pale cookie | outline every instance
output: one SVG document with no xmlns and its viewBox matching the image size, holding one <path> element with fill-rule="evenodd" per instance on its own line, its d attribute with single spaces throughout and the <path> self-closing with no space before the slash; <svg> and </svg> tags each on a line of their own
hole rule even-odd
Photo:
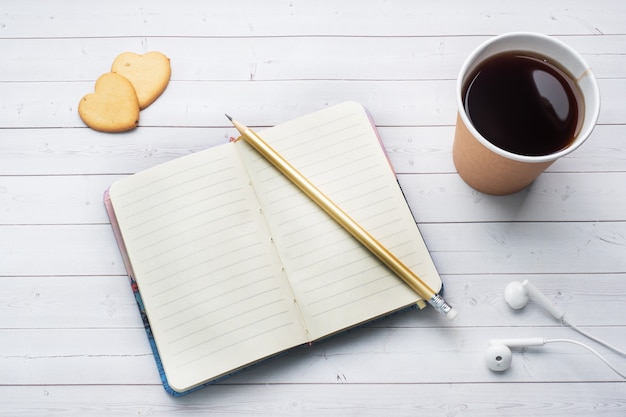
<svg viewBox="0 0 626 417">
<path fill-rule="evenodd" d="M 78 112 L 82 120 L 93 129 L 105 132 L 120 132 L 132 129 L 138 125 L 140 109 L 136 93 L 132 84 L 123 76 L 113 73 L 106 73 L 99 77 L 95 84 L 94 93 L 87 94 L 79 101 Z"/>
<path fill-rule="evenodd" d="M 167 86 L 171 73 L 170 61 L 168 57 L 159 52 L 154 51 L 141 55 L 130 52 L 125 52 L 116 57 L 112 65 L 111 71 L 127 78 L 134 86 L 139 102 L 140 108 L 145 109 L 160 96 Z"/>
</svg>

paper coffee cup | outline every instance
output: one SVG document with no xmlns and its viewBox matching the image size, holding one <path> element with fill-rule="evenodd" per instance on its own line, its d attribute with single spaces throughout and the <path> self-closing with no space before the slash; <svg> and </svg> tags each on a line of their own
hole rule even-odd
<svg viewBox="0 0 626 417">
<path fill-rule="evenodd" d="M 530 184 L 548 167 L 557 159 L 575 150 L 588 138 L 597 121 L 600 109 L 600 97 L 597 82 L 589 66 L 577 52 L 563 42 L 548 36 L 532 33 L 517 32 L 497 36 L 485 42 L 472 52 L 463 65 L 458 78 L 456 91 L 458 112 L 453 149 L 453 160 L 458 173 L 465 182 L 475 189 L 488 194 L 499 195 L 511 194 L 524 188 Z M 489 58 L 501 53 L 515 51 L 545 56 L 569 74 L 581 93 L 583 110 L 579 116 L 582 120 L 576 136 L 566 148 L 546 155 L 534 156 L 513 153 L 493 144 L 475 128 L 465 110 L 463 93 L 465 84 L 476 68 Z"/>
</svg>

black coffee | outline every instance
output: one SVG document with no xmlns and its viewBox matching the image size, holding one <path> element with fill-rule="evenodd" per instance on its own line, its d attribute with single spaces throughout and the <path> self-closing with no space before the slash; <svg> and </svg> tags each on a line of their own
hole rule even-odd
<svg viewBox="0 0 626 417">
<path fill-rule="evenodd" d="M 473 124 L 483 137 L 500 148 L 516 154 L 531 156 L 547 155 L 566 148 L 575 138 L 582 119 L 582 95 L 575 83 L 568 74 L 545 58 L 538 56 L 530 56 L 525 52 L 507 52 L 488 58 L 470 76 L 464 87 L 464 105 L 466 113 Z"/>
</svg>

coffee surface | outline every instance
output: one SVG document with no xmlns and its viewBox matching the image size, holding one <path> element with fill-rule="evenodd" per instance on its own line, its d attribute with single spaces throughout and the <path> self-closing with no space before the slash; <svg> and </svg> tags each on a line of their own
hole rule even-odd
<svg viewBox="0 0 626 417">
<path fill-rule="evenodd" d="M 531 156 L 549 155 L 565 148 L 575 139 L 582 113 L 582 96 L 576 84 L 567 73 L 544 58 L 516 52 L 496 55 L 485 60 L 468 78 L 463 90 L 465 112 L 481 135 L 500 148 L 516 154 Z"/>
</svg>

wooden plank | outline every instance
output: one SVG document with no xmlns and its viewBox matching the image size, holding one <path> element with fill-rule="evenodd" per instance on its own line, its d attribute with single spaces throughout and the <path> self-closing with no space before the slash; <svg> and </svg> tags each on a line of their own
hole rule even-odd
<svg viewBox="0 0 626 417">
<path fill-rule="evenodd" d="M 438 384 L 355 384 L 337 383 L 305 385 L 217 385 L 182 398 L 174 398 L 166 395 L 160 387 L 147 385 L 131 386 L 100 385 L 94 386 L 40 386 L 0 387 L 0 395 L 4 399 L 0 406 L 0 414 L 14 416 L 46 415 L 50 417 L 120 415 L 138 415 L 163 414 L 180 416 L 213 415 L 247 416 L 251 415 L 352 416 L 362 417 L 387 415 L 413 417 L 417 414 L 447 417 L 470 415 L 486 417 L 552 417 L 556 415 L 583 417 L 598 415 L 609 417 L 622 417 L 626 408 L 623 384 L 602 382 L 593 385 L 597 388 L 591 391 L 586 384 L 568 383 L 520 384 L 453 384 L 443 387 Z"/>
<path fill-rule="evenodd" d="M 379 128 L 384 145 L 395 171 L 400 174 L 447 173 L 456 173 L 452 159 L 452 148 L 454 136 L 454 126 L 420 126 L 418 127 L 383 127 Z M 584 144 L 574 152 L 558 160 L 548 168 L 547 172 L 573 173 L 592 172 L 616 172 L 623 171 L 626 153 L 622 152 L 623 144 L 623 138 L 626 133 L 626 125 L 598 125 Z"/>
<path fill-rule="evenodd" d="M 626 222 L 620 221 L 601 222 L 517 222 L 420 224 L 420 229 L 441 274 L 532 273 L 587 273 L 591 274 L 616 273 L 626 270 L 626 260 L 623 256 L 626 232 Z M 0 226 L 0 253 L 3 257 L 0 261 L 0 276 L 67 275 L 123 275 L 125 271 L 109 224 L 90 225 Z"/>
<path fill-rule="evenodd" d="M 517 337 L 572 338 L 571 330 L 562 328 L 501 328 L 362 328 L 312 345 L 294 349 L 282 356 L 264 362 L 224 380 L 223 384 L 319 384 L 339 383 L 360 384 L 403 384 L 432 383 L 447 384 L 505 382 L 617 382 L 624 381 L 585 349 L 575 345 L 556 343 L 515 352 L 512 367 L 505 373 L 494 373 L 485 366 L 484 355 L 490 339 L 501 337 Z M 156 384 L 160 382 L 143 329 L 83 329 L 61 330 L 52 329 L 20 330 L 0 329 L 0 337 L 5 341 L 0 355 L 3 365 L 3 372 L 0 376 L 0 385 L 109 384 Z M 598 336 L 616 340 L 623 334 L 624 326 L 598 327 L 593 330 Z M 602 351 L 604 356 L 620 368 L 618 354 Z"/>
<path fill-rule="evenodd" d="M 620 221 L 624 218 L 623 207 L 615 203 L 616 198 L 626 198 L 626 172 L 584 173 L 560 173 L 548 172 L 541 175 L 527 190 L 508 196 L 489 196 L 477 192 L 465 184 L 456 173 L 446 174 L 399 175 L 400 185 L 418 223 L 449 223 L 487 221 L 521 222 L 526 221 L 584 221 L 591 218 L 597 221 Z M 0 210 L 3 214 L 0 225 L 19 225 L 106 224 L 110 221 L 103 208 L 103 192 L 116 180 L 123 177 L 115 175 L 82 175 L 38 176 L 12 176 L 0 177 Z"/>
<path fill-rule="evenodd" d="M 364 105 L 372 113 L 377 126 L 454 125 L 457 111 L 455 99 L 455 80 L 383 81 L 320 81 L 290 81 L 218 82 L 200 81 L 191 83 L 172 81 L 159 99 L 141 113 L 139 126 L 190 127 L 225 126 L 224 111 L 237 110 L 237 117 L 244 120 L 250 127 L 274 125 L 346 100 L 354 100 Z M 0 128 L 77 128 L 85 126 L 78 116 L 77 105 L 82 96 L 94 90 L 91 82 L 62 82 L 30 83 L 17 82 L 13 83 L 0 83 L 0 96 L 4 97 L 4 112 L 0 113 Z M 626 116 L 619 106 L 626 95 L 626 79 L 601 79 L 599 84 L 602 95 L 602 107 L 598 124 L 626 124 Z M 220 96 L 220 101 L 211 99 Z M 41 100 L 42 95 L 49 99 Z"/>
<path fill-rule="evenodd" d="M 541 222 L 537 223 L 531 222 L 512 223 L 506 222 L 447 224 L 421 224 L 420 229 L 428 246 L 439 272 L 444 274 L 489 273 L 617 273 L 626 270 L 626 260 L 623 256 L 626 233 L 626 222 Z"/>
<path fill-rule="evenodd" d="M 4 289 L 0 298 L 0 328 L 9 329 L 41 329 L 46 328 L 69 329 L 105 328 L 142 328 L 143 324 L 140 318 L 137 306 L 130 287 L 128 276 L 76 276 L 26 277 L 0 277 L 0 287 Z"/>
<path fill-rule="evenodd" d="M 120 176 L 10 176 L 0 178 L 0 207 L 3 213 L 0 224 L 68 224 L 108 223 L 109 219 L 103 207 L 103 192 Z"/>
<path fill-rule="evenodd" d="M 406 198 L 418 223 L 449 222 L 501 222 L 552 221 L 556 222 L 571 221 L 584 221 L 591 219 L 598 221 L 622 221 L 624 217 L 624 208 L 615 202 L 626 198 L 626 172 L 602 173 L 558 173 L 548 172 L 542 174 L 534 183 L 520 192 L 506 196 L 492 196 L 479 193 L 469 186 L 456 174 L 420 175 L 400 175 L 399 180 Z"/>
<path fill-rule="evenodd" d="M 224 143 L 235 133 L 231 127 L 224 126 L 216 128 L 158 128 L 144 127 L 125 134 L 104 134 L 87 128 L 75 129 L 4 129 L 0 149 L 2 160 L 0 164 L 0 175 L 45 175 L 92 174 L 127 175 L 217 144 Z M 400 174 L 455 173 L 451 154 L 454 131 L 454 126 L 424 126 L 392 127 L 380 126 L 379 130 L 386 150 L 394 168 Z M 626 134 L 626 125 L 600 125 L 595 128 L 589 140 L 573 153 L 559 160 L 548 168 L 548 172 L 609 172 L 624 171 L 626 153 L 621 152 L 623 138 Z"/>
<path fill-rule="evenodd" d="M 28 276 L 39 275 L 43 276 L 66 275 L 86 276 L 91 275 L 121 275 L 125 274 L 124 266 L 110 225 L 43 225 L 35 226 L 23 225 L 21 226 L 0 226 L 0 276 Z"/>
<path fill-rule="evenodd" d="M 512 4 L 480 3 L 470 6 L 461 0 L 451 2 L 426 4 L 407 2 L 389 4 L 381 0 L 369 2 L 365 8 L 359 0 L 345 1 L 340 3 L 324 0 L 314 3 L 295 3 L 275 0 L 261 4 L 254 2 L 228 7 L 217 7 L 212 3 L 186 1 L 175 3 L 148 1 L 130 3 L 120 0 L 112 0 L 106 4 L 92 5 L 73 2 L 71 7 L 62 8 L 44 1 L 11 3 L 3 7 L 2 28 L 4 37 L 61 37 L 152 36 L 156 35 L 177 36 L 193 33 L 199 36 L 226 36 L 363 35 L 424 35 L 493 34 L 508 31 L 526 30 L 562 34 L 594 34 L 622 33 L 626 12 L 623 5 L 608 0 L 598 1 L 591 7 L 585 2 L 552 2 L 548 5 L 543 1 L 533 0 Z"/>
<path fill-rule="evenodd" d="M 478 274 L 442 275 L 445 297 L 460 313 L 454 322 L 447 321 L 431 308 L 397 315 L 372 323 L 370 327 L 395 328 L 415 328 L 506 327 L 510 326 L 557 327 L 562 325 L 533 300 L 523 310 L 512 310 L 504 301 L 504 289 L 509 282 L 529 279 L 554 304 L 567 313 L 567 317 L 576 325 L 584 326 L 592 332 L 595 326 L 623 326 L 623 312 L 626 308 L 626 281 L 624 273 L 595 275 L 589 274 Z M 0 277 L 0 286 L 4 289 L 0 298 L 0 329 L 137 329 L 143 326 L 126 276 L 70 276 L 36 277 Z M 589 291 L 589 284 L 593 283 L 593 291 Z"/>
<path fill-rule="evenodd" d="M 3 139 L 0 143 L 2 158 L 0 169 L 1 175 L 43 175 L 92 174 L 127 175 L 156 165 L 178 157 L 226 142 L 233 133 L 233 129 L 224 127 L 215 129 L 199 128 L 155 128 L 146 127 L 122 134 L 106 134 L 86 128 L 74 129 L 3 129 Z"/>
<path fill-rule="evenodd" d="M 271 126 L 346 100 L 355 100 L 366 106 L 375 116 L 376 123 L 384 125 L 453 124 L 455 119 L 454 81 L 435 81 L 372 82 L 360 81 L 297 81 L 193 82 L 171 81 L 161 97 L 140 114 L 140 126 L 178 127 L 193 127 L 226 126 L 225 111 L 237 110 L 237 117 L 251 126 Z M 69 127 L 77 128 L 85 126 L 78 116 L 77 108 L 79 100 L 86 94 L 93 91 L 93 82 L 63 82 L 29 83 L 17 82 L 13 83 L 0 83 L 0 96 L 4 97 L 5 112 L 0 113 L 0 127 L 18 128 Z M 388 102 L 397 102 L 398 106 L 388 107 Z M 42 95 L 50 100 L 40 100 Z"/>
<path fill-rule="evenodd" d="M 165 37 L 135 38 L 110 38 L 0 39 L 0 48 L 9 52 L 0 66 L 0 72 L 4 81 L 94 81 L 101 74 L 110 70 L 113 59 L 120 53 L 127 50 L 142 53 L 152 50 L 163 51 L 171 60 L 173 81 L 246 81 L 336 79 L 455 79 L 462 60 L 483 38 L 464 37 L 452 38 L 390 37 L 265 37 L 251 42 L 249 38 L 235 37 Z M 403 52 L 391 60 L 388 54 L 393 47 Z M 189 51 L 198 51 L 194 60 Z M 610 68 L 618 63 L 607 63 Z M 363 65 L 366 60 L 370 65 Z"/>
<path fill-rule="evenodd" d="M 74 384 L 107 384 L 130 383 L 159 384 L 160 380 L 153 356 L 143 327 L 133 329 L 88 329 L 52 330 L 44 329 L 22 330 L 0 330 L 3 340 L 7 341 L 0 356 L 3 363 L 3 372 L 0 378 L 0 385 L 49 384 L 65 383 Z"/>
<path fill-rule="evenodd" d="M 508 274 L 474 274 L 442 275 L 444 286 L 443 293 L 447 301 L 459 311 L 458 317 L 453 321 L 448 321 L 433 309 L 429 308 L 415 313 L 399 314 L 372 324 L 371 327 L 412 328 L 432 327 L 449 328 L 466 327 L 503 328 L 513 327 L 546 328 L 563 327 L 561 323 L 536 302 L 531 300 L 523 309 L 517 310 L 511 309 L 504 299 L 504 290 L 510 282 L 528 280 L 540 290 L 552 304 L 562 310 L 574 325 L 581 326 L 593 334 L 596 330 L 596 326 L 624 326 L 623 313 L 626 307 L 626 286 L 624 273 L 612 274 L 526 274 L 510 273 Z M 608 337 L 609 343 L 620 345 L 620 339 Z M 577 333 L 569 329 L 569 337 L 578 337 Z M 497 330 L 496 333 L 506 334 L 506 330 Z"/>
<path fill-rule="evenodd" d="M 173 81 L 223 81 L 330 80 L 411 80 L 456 79 L 462 63 L 474 48 L 488 38 L 483 36 L 442 36 L 438 37 L 400 36 L 330 36 L 262 37 L 252 41 L 245 37 L 187 37 L 178 37 L 32 38 L 0 38 L 0 50 L 4 51 L 0 72 L 3 81 L 17 82 L 94 81 L 99 75 L 110 70 L 113 59 L 123 51 L 141 53 L 153 50 L 164 52 L 171 60 Z M 621 78 L 626 59 L 623 49 L 626 35 L 601 35 L 597 36 L 556 36 L 582 54 L 599 78 Z"/>
</svg>

